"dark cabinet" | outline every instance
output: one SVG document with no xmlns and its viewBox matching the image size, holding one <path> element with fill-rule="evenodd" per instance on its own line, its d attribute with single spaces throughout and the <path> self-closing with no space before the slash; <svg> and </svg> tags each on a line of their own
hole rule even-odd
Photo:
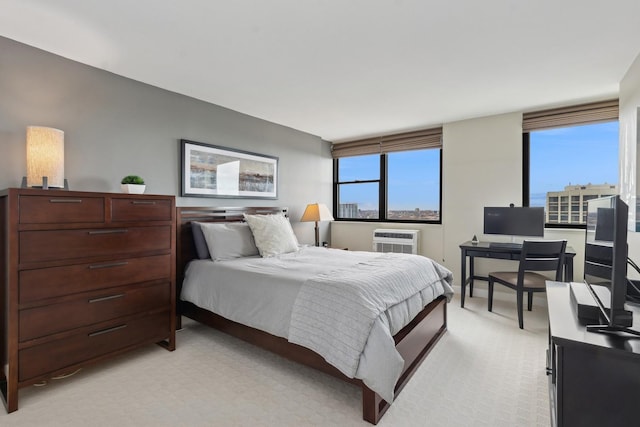
<svg viewBox="0 0 640 427">
<path fill-rule="evenodd" d="M 175 349 L 175 200 L 173 196 L 137 195 L 29 189 L 8 189 L 0 193 L 0 209 L 2 246 L 0 262 L 3 280 L 0 301 L 2 334 L 0 360 L 5 368 L 0 375 L 2 393 L 9 413 L 18 409 L 18 389 L 105 359 L 141 345 L 160 343 L 170 350 Z"/>
</svg>

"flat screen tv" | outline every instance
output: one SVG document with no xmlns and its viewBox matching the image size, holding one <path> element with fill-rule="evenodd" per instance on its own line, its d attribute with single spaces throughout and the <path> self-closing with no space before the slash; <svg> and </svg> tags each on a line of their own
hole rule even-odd
<svg viewBox="0 0 640 427">
<path fill-rule="evenodd" d="M 627 257 L 628 251 L 627 236 L 628 207 L 618 195 L 588 200 L 585 245 L 584 277 L 590 291 L 599 308 L 605 324 L 587 326 L 587 331 L 614 332 L 621 331 L 639 335 L 640 333 L 629 328 L 633 323 L 632 313 L 624 308 L 627 290 Z M 605 304 L 594 290 L 592 285 L 604 285 L 609 289 L 610 293 L 609 309 L 605 309 Z"/>
<path fill-rule="evenodd" d="M 521 236 L 544 237 L 544 207 L 484 207 L 484 234 L 494 234 L 516 236 Z"/>
</svg>

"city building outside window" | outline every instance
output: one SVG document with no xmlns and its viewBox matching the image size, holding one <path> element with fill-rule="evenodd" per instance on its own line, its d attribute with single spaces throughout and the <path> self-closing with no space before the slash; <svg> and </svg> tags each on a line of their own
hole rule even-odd
<svg viewBox="0 0 640 427">
<path fill-rule="evenodd" d="M 586 221 L 587 203 L 589 199 L 618 194 L 618 121 L 531 131 L 524 134 L 524 143 L 525 157 L 529 162 L 524 164 L 525 181 L 524 205 L 545 207 L 546 222 L 548 226 L 574 226 L 583 227 Z"/>
</svg>

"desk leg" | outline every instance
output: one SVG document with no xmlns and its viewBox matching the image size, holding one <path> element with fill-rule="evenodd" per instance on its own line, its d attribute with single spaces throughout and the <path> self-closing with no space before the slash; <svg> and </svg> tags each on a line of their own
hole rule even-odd
<svg viewBox="0 0 640 427">
<path fill-rule="evenodd" d="M 471 256 L 470 258 L 469 256 L 469 269 L 470 273 L 469 280 L 469 298 L 473 297 L 473 290 L 475 273 L 474 268 L 474 263 L 475 257 Z"/>
<path fill-rule="evenodd" d="M 466 251 L 465 249 L 461 249 L 461 307 L 464 307 L 465 296 L 466 290 Z"/>
<path fill-rule="evenodd" d="M 564 281 L 567 282 L 572 282 L 574 278 L 573 275 L 573 257 L 567 257 L 566 259 L 565 257 L 564 274 Z"/>
</svg>

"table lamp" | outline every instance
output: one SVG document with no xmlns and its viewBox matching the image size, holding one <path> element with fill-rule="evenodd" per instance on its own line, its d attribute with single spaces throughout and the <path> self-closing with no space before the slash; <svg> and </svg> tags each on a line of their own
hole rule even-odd
<svg viewBox="0 0 640 427">
<path fill-rule="evenodd" d="M 22 187 L 35 187 L 44 189 L 53 188 L 61 188 L 68 189 L 68 185 L 64 175 L 64 132 L 54 128 L 35 126 L 28 126 L 26 134 L 26 145 L 27 175 L 23 179 Z"/>
<path fill-rule="evenodd" d="M 308 204 L 302 216 L 301 222 L 315 222 L 315 246 L 319 246 L 319 230 L 318 221 L 330 221 L 334 220 L 333 216 L 325 204 L 319 203 L 313 204 Z"/>
</svg>

